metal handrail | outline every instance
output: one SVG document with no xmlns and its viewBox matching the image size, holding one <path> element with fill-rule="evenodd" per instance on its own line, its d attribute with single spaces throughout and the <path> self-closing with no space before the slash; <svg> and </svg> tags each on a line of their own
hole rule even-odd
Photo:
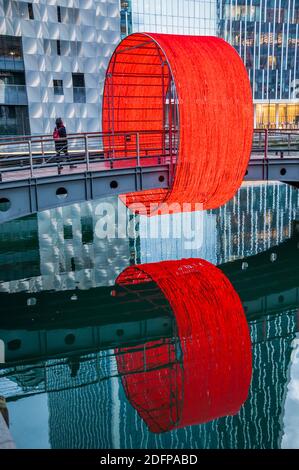
<svg viewBox="0 0 299 470">
<path fill-rule="evenodd" d="M 137 132 L 140 134 L 164 134 L 169 132 L 167 129 L 166 131 L 160 130 L 139 130 L 137 128 L 135 132 L 130 131 L 124 132 L 109 132 L 111 133 L 103 132 L 91 132 L 73 133 L 69 133 L 67 137 L 68 139 L 73 138 L 78 138 L 87 136 L 92 137 L 118 136 L 125 135 L 132 135 Z M 41 134 L 39 135 L 24 135 L 9 137 L 0 137 L 0 146 L 11 143 L 19 144 L 20 143 L 24 143 L 30 140 L 35 142 L 35 143 L 43 141 L 44 142 L 53 142 L 53 136 L 50 134 Z M 254 130 L 254 134 L 263 134 L 266 132 L 269 134 L 284 134 L 288 135 L 290 134 L 299 135 L 299 129 L 270 129 L 256 128 Z M 178 133 L 179 131 L 175 129 L 170 132 L 174 133 Z"/>
<path fill-rule="evenodd" d="M 108 133 L 106 132 L 99 132 L 101 131 L 74 133 L 68 133 L 68 137 L 83 137 L 87 135 L 90 136 L 111 136 L 115 135 L 115 136 L 127 134 L 133 134 L 137 132 L 141 134 L 150 134 L 152 133 L 157 134 L 159 133 L 163 135 L 164 131 L 160 129 L 154 130 L 140 130 L 136 129 L 135 131 L 122 131 L 116 132 L 118 131 Z M 16 140 L 20 139 L 23 141 L 27 141 L 28 139 L 33 140 L 40 140 L 46 138 L 46 140 L 53 140 L 52 134 L 40 134 L 38 135 L 20 135 L 14 136 L 0 137 L 0 145 L 2 145 L 1 141 L 9 142 L 10 141 L 16 142 Z M 177 129 L 173 129 L 172 132 L 178 133 Z"/>
<path fill-rule="evenodd" d="M 165 129 L 152 131 L 106 132 L 98 132 L 71 134 L 64 138 L 57 139 L 58 142 L 67 140 L 68 146 L 68 162 L 61 162 L 54 149 L 54 141 L 52 136 L 46 135 L 39 139 L 37 135 L 15 141 L 0 141 L 0 173 L 15 172 L 21 170 L 29 170 L 31 178 L 35 169 L 58 167 L 58 170 L 73 162 L 85 165 L 85 171 L 90 171 L 92 163 L 106 161 L 112 169 L 115 162 L 135 161 L 137 168 L 151 158 L 157 159 L 157 164 L 165 164 L 165 158 L 171 159 L 168 163 L 175 164 L 174 160 L 177 156 L 179 131 L 175 129 Z M 268 159 L 272 155 L 283 158 L 285 154 L 289 155 L 294 152 L 299 152 L 299 132 L 292 132 L 284 130 L 275 131 L 271 129 L 255 129 L 253 139 L 253 153 L 262 154 L 264 159 Z M 162 149 L 150 141 L 147 136 L 155 139 L 164 136 Z M 111 144 L 111 137 L 113 141 L 113 150 Z M 53 160 L 57 157 L 57 161 Z"/>
<path fill-rule="evenodd" d="M 91 163 L 102 162 L 106 162 L 112 169 L 115 162 L 136 161 L 135 166 L 139 167 L 147 160 L 155 158 L 156 164 L 160 164 L 165 162 L 164 156 L 172 161 L 176 155 L 175 148 L 170 154 L 170 150 L 166 145 L 166 152 L 147 141 L 147 135 L 152 139 L 164 137 L 163 140 L 167 141 L 167 136 L 178 134 L 175 129 L 170 130 L 122 132 L 98 133 L 85 133 L 69 135 L 65 138 L 61 138 L 54 141 L 53 137 L 48 135 L 41 139 L 32 136 L 17 141 L 0 141 L 0 174 L 12 172 L 29 170 L 29 176 L 34 178 L 34 171 L 43 168 L 50 168 L 58 166 L 58 175 L 64 166 L 74 163 L 85 165 L 85 171 L 90 171 L 90 167 Z M 55 142 L 63 142 L 67 141 L 67 147 L 53 149 Z M 111 157 L 111 138 L 113 138 L 113 157 Z M 67 158 L 67 162 L 61 161 L 61 157 Z M 4 150 L 1 157 L 1 148 Z M 144 136 L 141 142 L 141 136 Z"/>
</svg>

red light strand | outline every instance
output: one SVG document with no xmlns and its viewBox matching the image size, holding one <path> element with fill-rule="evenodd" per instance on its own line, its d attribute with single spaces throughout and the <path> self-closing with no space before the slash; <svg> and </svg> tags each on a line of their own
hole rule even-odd
<svg viewBox="0 0 299 470">
<path fill-rule="evenodd" d="M 193 211 L 196 203 L 202 204 L 204 209 L 219 207 L 228 201 L 235 193 L 242 183 L 248 164 L 252 142 L 253 124 L 253 108 L 250 85 L 244 64 L 235 49 L 223 40 L 215 37 L 188 36 L 139 33 L 126 37 L 116 49 L 109 66 L 105 83 L 103 107 L 103 132 L 148 131 L 147 135 L 140 135 L 140 155 L 145 157 L 147 149 L 151 149 L 150 155 L 158 155 L 163 145 L 162 135 L 152 134 L 154 130 L 164 131 L 163 114 L 163 95 L 168 86 L 172 74 L 177 91 L 179 112 L 179 148 L 173 185 L 169 190 L 152 190 L 127 194 L 126 204 L 143 203 L 148 207 L 145 213 L 149 214 L 150 204 L 165 202 L 170 203 L 190 203 Z M 110 155 L 118 149 L 122 155 L 127 153 L 133 156 L 136 151 L 136 139 L 124 143 L 123 137 L 114 137 L 104 139 L 105 152 Z M 157 163 L 154 157 L 150 160 L 141 160 L 143 166 Z M 161 66 L 161 61 L 166 65 Z"/>
</svg>

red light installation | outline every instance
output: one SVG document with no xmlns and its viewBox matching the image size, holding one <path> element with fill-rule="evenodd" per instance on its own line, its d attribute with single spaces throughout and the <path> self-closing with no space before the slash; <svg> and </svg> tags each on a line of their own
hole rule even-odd
<svg viewBox="0 0 299 470">
<path fill-rule="evenodd" d="M 175 316 L 177 332 L 177 339 L 154 341 L 132 348 L 123 348 L 116 351 L 118 369 L 128 398 L 152 432 L 164 432 L 179 427 L 207 422 L 216 418 L 237 413 L 247 398 L 252 372 L 251 344 L 249 330 L 240 299 L 230 282 L 220 270 L 208 262 L 200 259 L 184 259 L 179 261 L 172 261 L 132 266 L 123 271 L 116 280 L 116 284 L 123 286 L 154 281 L 166 297 Z"/>
<path fill-rule="evenodd" d="M 137 33 L 126 37 L 116 49 L 109 64 L 105 82 L 102 119 L 103 131 L 111 134 L 103 140 L 106 156 L 119 156 L 136 155 L 137 137 L 127 140 L 116 133 L 136 131 L 140 132 L 139 144 L 140 166 L 156 165 L 159 153 L 164 162 L 171 164 L 171 188 L 165 191 L 157 181 L 157 190 L 148 190 L 127 194 L 126 205 L 135 204 L 139 212 L 149 214 L 149 204 L 166 202 L 170 204 L 200 203 L 204 209 L 215 208 L 227 202 L 235 193 L 241 184 L 247 168 L 251 150 L 253 127 L 253 109 L 250 84 L 242 61 L 235 49 L 220 38 L 208 37 Z M 138 203 L 146 204 L 146 211 L 138 208 Z M 135 167 L 137 161 L 130 160 Z"/>
</svg>

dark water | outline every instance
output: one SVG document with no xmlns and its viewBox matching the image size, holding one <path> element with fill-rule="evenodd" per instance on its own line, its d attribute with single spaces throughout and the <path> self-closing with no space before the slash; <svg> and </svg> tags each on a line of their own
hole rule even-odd
<svg viewBox="0 0 299 470">
<path fill-rule="evenodd" d="M 186 216 L 172 216 L 173 223 L 169 235 L 162 232 L 168 219 L 163 217 L 160 228 L 156 223 L 133 217 L 130 237 L 104 239 L 99 236 L 101 216 L 96 202 L 80 204 L 46 211 L 35 216 L 0 225 L 0 337 L 6 344 L 6 363 L 0 368 L 0 394 L 7 398 L 12 434 L 18 447 L 27 448 L 254 448 L 299 447 L 299 313 L 299 240 L 295 220 L 298 220 L 299 192 L 284 184 L 255 184 L 242 187 L 234 199 L 220 209 L 192 215 L 190 228 Z M 115 359 L 122 347 L 146 348 L 152 342 L 171 343 L 175 337 L 175 321 L 168 303 L 156 285 L 152 283 L 144 290 L 128 289 L 115 297 L 114 279 L 129 265 L 175 259 L 201 257 L 218 266 L 230 280 L 241 298 L 250 327 L 253 359 L 253 373 L 248 398 L 237 414 L 160 433 L 152 433 L 134 407 L 134 397 L 127 398 Z M 183 227 L 186 233 L 184 238 L 175 237 L 176 230 Z M 157 229 L 155 238 L 147 236 L 150 222 L 152 230 Z M 196 409 L 196 390 L 191 404 Z M 112 199 L 110 203 L 116 207 L 117 201 Z"/>
</svg>

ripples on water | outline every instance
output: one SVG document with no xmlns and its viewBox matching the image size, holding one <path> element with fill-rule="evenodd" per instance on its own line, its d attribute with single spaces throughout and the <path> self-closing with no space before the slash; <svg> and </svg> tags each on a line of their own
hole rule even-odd
<svg viewBox="0 0 299 470">
<path fill-rule="evenodd" d="M 171 234 L 168 238 L 149 239 L 144 236 L 149 220 L 136 218 L 136 233 L 129 239 L 100 240 L 95 234 L 97 201 L 50 210 L 0 226 L 0 289 L 1 305 L 0 336 L 8 345 L 6 366 L 0 369 L 0 394 L 6 396 L 11 420 L 11 431 L 19 447 L 88 448 L 256 448 L 299 447 L 299 394 L 298 309 L 299 303 L 298 242 L 294 221 L 298 216 L 299 198 L 297 190 L 282 184 L 251 184 L 242 187 L 234 199 L 220 209 L 193 216 L 199 242 L 191 247 Z M 248 398 L 238 414 L 164 433 L 151 433 L 126 395 L 117 368 L 116 355 L 118 347 L 139 345 L 142 349 L 151 341 L 172 342 L 175 337 L 175 323 L 168 303 L 154 283 L 149 284 L 144 291 L 128 290 L 115 297 L 114 284 L 116 278 L 128 265 L 193 257 L 203 258 L 219 266 L 231 281 L 241 298 L 250 325 L 253 359 L 253 375 Z M 183 217 L 176 214 L 173 228 L 185 223 Z"/>
</svg>

